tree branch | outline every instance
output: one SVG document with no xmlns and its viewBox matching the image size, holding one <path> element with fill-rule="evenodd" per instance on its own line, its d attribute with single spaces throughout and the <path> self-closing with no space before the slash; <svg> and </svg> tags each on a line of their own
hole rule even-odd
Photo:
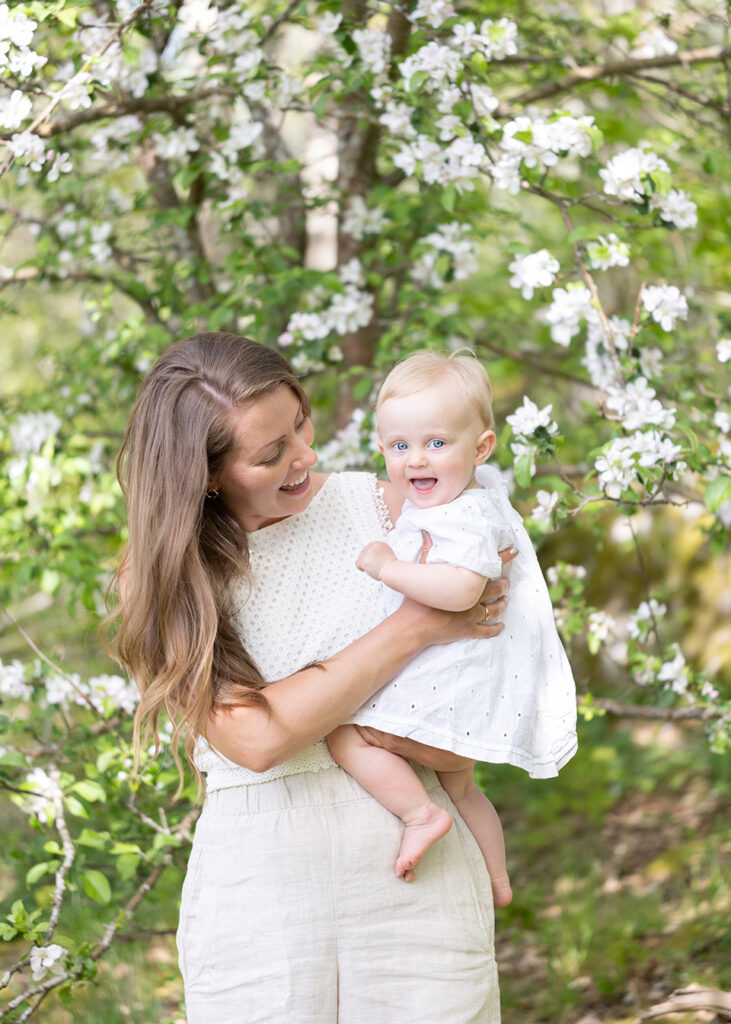
<svg viewBox="0 0 731 1024">
<path fill-rule="evenodd" d="M 731 1018 L 731 993 L 716 989 L 691 987 L 674 991 L 664 1002 L 651 1007 L 640 1015 L 632 1024 L 636 1024 L 669 1014 L 682 1013 L 695 1013 L 704 1011 L 717 1014 L 720 1018 L 727 1019 Z"/>
<path fill-rule="evenodd" d="M 104 55 L 107 51 L 141 15 L 150 8 L 153 0 L 143 0 L 133 12 L 128 19 L 120 24 L 110 35 L 104 44 L 84 62 L 79 70 L 66 84 L 77 82 L 83 82 L 90 67 Z M 51 101 L 40 113 L 26 130 L 32 133 L 40 134 L 39 129 L 46 124 L 54 111 L 63 100 L 63 90 L 59 90 Z M 11 152 L 0 167 L 0 178 L 12 165 L 15 158 Z"/>
<path fill-rule="evenodd" d="M 616 717 L 661 721 L 710 721 L 714 716 L 713 708 L 684 707 L 678 708 L 665 708 L 648 705 L 625 704 L 619 701 L 607 698 L 597 698 L 592 700 L 591 706 L 599 708 Z"/>
<path fill-rule="evenodd" d="M 576 86 L 601 79 L 624 75 L 632 75 L 647 69 L 671 67 L 680 65 L 684 67 L 700 63 L 723 62 L 731 53 L 731 48 L 718 45 L 695 50 L 691 50 L 651 58 L 635 59 L 628 59 L 600 64 L 594 64 L 576 68 L 562 79 L 543 83 L 516 95 L 498 107 L 497 116 L 510 116 L 511 108 L 518 104 L 523 105 L 570 91 Z"/>
</svg>

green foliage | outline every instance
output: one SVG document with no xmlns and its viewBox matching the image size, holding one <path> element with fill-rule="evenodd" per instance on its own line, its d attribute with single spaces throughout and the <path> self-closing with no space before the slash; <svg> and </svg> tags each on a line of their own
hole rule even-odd
<svg viewBox="0 0 731 1024">
<path fill-rule="evenodd" d="M 238 331 L 284 349 L 314 396 L 317 426 L 336 437 L 322 452 L 326 468 L 374 466 L 372 401 L 378 381 L 394 360 L 418 347 L 472 347 L 490 366 L 500 443 L 494 458 L 511 478 L 544 567 L 579 686 L 584 749 L 555 787 L 524 787 L 496 768 L 508 808 L 520 809 L 526 882 L 504 922 L 539 937 L 543 1002 L 525 1010 L 519 981 L 507 994 L 523 1020 L 562 1020 L 594 998 L 617 1003 L 658 956 L 678 983 L 690 978 L 678 927 L 663 928 L 663 904 L 653 887 L 609 898 L 600 833 L 631 794 L 682 788 L 688 755 L 641 753 L 611 726 L 616 709 L 696 722 L 718 754 L 728 748 L 730 652 L 722 624 L 731 501 L 728 408 L 731 322 L 725 303 L 731 209 L 722 59 L 673 58 L 658 68 L 642 47 L 713 48 L 720 37 L 721 13 L 689 10 L 657 20 L 642 6 L 610 18 L 595 5 L 521 8 L 514 51 L 503 5 L 457 3 L 442 25 L 387 5 L 329 2 L 212 5 L 103 1 L 11 4 L 12 17 L 32 17 L 32 51 L 13 39 L 0 69 L 6 154 L 0 219 L 5 233 L 0 282 L 7 321 L 0 420 L 0 601 L 37 647 L 8 632 L 0 637 L 0 783 L 6 791 L 10 857 L 0 934 L 11 948 L 17 1013 L 32 1017 L 30 947 L 54 948 L 43 977 L 57 983 L 52 1019 L 130 1021 L 176 1015 L 179 998 L 170 965 L 155 975 L 174 995 L 120 997 L 143 967 L 142 953 L 117 954 L 114 937 L 173 927 L 195 797 L 191 783 L 176 803 L 177 778 L 166 732 L 161 757 L 131 775 L 132 690 L 89 645 L 126 532 L 113 460 L 141 377 L 171 340 L 204 329 Z M 674 846 L 664 895 L 687 921 L 690 896 L 713 903 L 723 891 L 708 859 L 690 834 Z M 17 140 L 54 97 L 59 103 L 34 130 L 39 158 Z M 14 124 L 10 99 L 18 85 L 33 104 Z M 714 950 L 723 930 L 720 913 L 703 916 Z M 694 965 L 702 938 L 694 923 L 688 947 Z M 655 306 L 643 289 L 671 287 Z M 538 863 L 551 865 L 550 887 L 534 870 Z M 691 895 L 680 895 L 681 875 L 692 877 Z"/>
</svg>

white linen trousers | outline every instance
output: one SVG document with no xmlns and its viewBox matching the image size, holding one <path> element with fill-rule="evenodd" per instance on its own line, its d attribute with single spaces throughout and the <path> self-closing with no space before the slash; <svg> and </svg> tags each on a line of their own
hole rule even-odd
<svg viewBox="0 0 731 1024">
<path fill-rule="evenodd" d="M 285 764 L 259 775 L 236 765 L 202 742 L 195 759 L 206 776 L 207 798 L 197 826 L 182 895 L 178 942 L 189 1024 L 499 1024 L 500 1016 L 490 881 L 479 849 L 433 773 L 416 767 L 434 800 L 451 810 L 453 829 L 425 854 L 410 885 L 392 872 L 404 825 L 336 765 L 323 740 Z M 266 679 L 277 679 L 338 651 L 383 619 L 382 587 L 355 569 L 355 559 L 365 544 L 387 532 L 387 514 L 373 475 L 345 473 L 331 475 L 304 512 L 249 535 L 252 582 L 233 589 L 231 618 Z"/>
</svg>

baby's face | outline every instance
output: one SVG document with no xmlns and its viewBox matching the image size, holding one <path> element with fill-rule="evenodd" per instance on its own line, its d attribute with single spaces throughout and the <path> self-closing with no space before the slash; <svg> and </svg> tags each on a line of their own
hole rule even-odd
<svg viewBox="0 0 731 1024">
<path fill-rule="evenodd" d="M 488 458 L 495 444 L 495 433 L 485 428 L 480 417 L 455 382 L 447 381 L 422 390 L 412 395 L 388 398 L 381 406 L 378 413 L 378 431 L 389 477 L 400 493 L 419 507 L 430 508 L 452 501 L 467 488 L 476 486 L 474 469 Z"/>
</svg>

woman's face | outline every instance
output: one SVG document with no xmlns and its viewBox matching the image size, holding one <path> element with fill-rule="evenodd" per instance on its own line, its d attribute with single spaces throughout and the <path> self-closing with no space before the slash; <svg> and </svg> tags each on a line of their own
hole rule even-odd
<svg viewBox="0 0 731 1024">
<path fill-rule="evenodd" d="M 248 533 L 286 517 L 304 511 L 315 493 L 308 470 L 318 459 L 311 446 L 315 437 L 311 419 L 303 413 L 299 398 L 288 386 L 282 385 L 274 391 L 255 399 L 231 414 L 236 438 L 235 446 L 227 456 L 221 469 L 210 481 L 210 486 L 216 488 L 225 504 L 239 520 Z"/>
</svg>

